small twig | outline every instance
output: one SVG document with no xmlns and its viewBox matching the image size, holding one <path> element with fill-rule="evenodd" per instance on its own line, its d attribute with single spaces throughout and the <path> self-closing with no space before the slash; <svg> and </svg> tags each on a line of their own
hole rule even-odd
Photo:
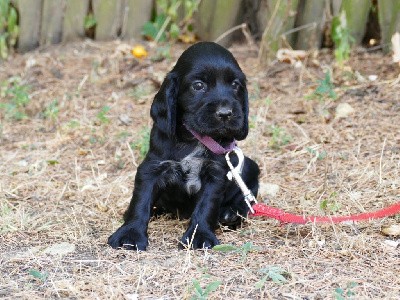
<svg viewBox="0 0 400 300">
<path fill-rule="evenodd" d="M 382 163 L 384 151 L 385 146 L 387 138 L 385 137 L 382 148 L 381 153 L 379 165 L 379 185 L 382 185 L 383 180 L 382 179 Z"/>
<path fill-rule="evenodd" d="M 230 34 L 239 29 L 245 30 L 244 29 L 248 28 L 247 27 L 246 23 L 242 23 L 242 24 L 235 26 L 231 28 L 222 34 L 216 39 L 213 41 L 216 43 L 220 42 L 223 39 Z"/>
<path fill-rule="evenodd" d="M 156 38 L 155 38 L 154 42 L 157 43 L 159 39 L 160 39 L 162 34 L 165 30 L 166 28 L 169 24 L 171 20 L 171 17 L 169 16 L 168 15 L 162 26 L 157 34 Z M 181 4 L 182 3 L 178 1 L 175 6 L 176 7 L 171 8 L 173 12 L 174 11 L 177 11 Z"/>
<path fill-rule="evenodd" d="M 162 34 L 165 30 L 171 20 L 171 18 L 169 15 L 164 22 L 162 26 L 157 34 L 156 38 L 155 38 L 154 42 L 157 43 L 159 39 L 160 39 Z"/>
<path fill-rule="evenodd" d="M 317 22 L 313 22 L 311 23 L 305 24 L 301 26 L 291 29 L 281 34 L 281 36 L 285 36 L 296 32 L 304 29 L 309 29 L 307 28 L 311 27 L 315 28 L 317 26 Z"/>
<path fill-rule="evenodd" d="M 135 167 L 138 167 L 135 157 L 135 156 L 131 147 L 129 143 L 127 141 L 127 146 L 129 151 L 130 151 L 132 158 L 132 162 Z"/>
<path fill-rule="evenodd" d="M 87 80 L 89 76 L 86 74 L 81 81 L 78 86 L 78 92 L 80 92 L 83 86 Z"/>
</svg>

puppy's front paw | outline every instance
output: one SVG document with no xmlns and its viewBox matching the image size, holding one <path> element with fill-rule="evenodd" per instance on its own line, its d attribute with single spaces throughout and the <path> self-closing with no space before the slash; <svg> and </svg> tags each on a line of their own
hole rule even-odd
<svg viewBox="0 0 400 300">
<path fill-rule="evenodd" d="M 108 243 L 113 249 L 122 248 L 128 250 L 138 250 L 145 251 L 148 245 L 148 239 L 145 233 L 139 233 L 133 226 L 129 225 L 123 225 L 114 233 L 108 238 Z"/>
<path fill-rule="evenodd" d="M 182 249 L 190 247 L 190 248 L 195 249 L 205 249 L 205 248 L 209 249 L 220 243 L 216 236 L 214 232 L 210 231 L 199 231 L 198 229 L 194 234 L 194 229 L 193 231 L 188 229 L 181 239 L 181 243 L 179 244 L 179 248 Z"/>
</svg>

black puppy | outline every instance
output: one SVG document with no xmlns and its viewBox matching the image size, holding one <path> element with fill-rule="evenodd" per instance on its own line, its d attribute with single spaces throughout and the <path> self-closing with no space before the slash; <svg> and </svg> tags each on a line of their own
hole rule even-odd
<svg viewBox="0 0 400 300">
<path fill-rule="evenodd" d="M 242 140 L 248 135 L 248 96 L 246 86 L 246 78 L 232 54 L 220 45 L 210 42 L 200 42 L 190 47 L 181 55 L 172 71 L 167 75 L 151 106 L 151 116 L 154 122 L 151 132 L 149 152 L 137 171 L 133 194 L 129 207 L 124 215 L 124 223 L 108 240 L 108 244 L 114 248 L 122 247 L 135 250 L 145 250 L 148 245 L 148 236 L 147 232 L 149 219 L 153 214 L 171 213 L 181 218 L 191 218 L 189 225 L 181 240 L 182 245 L 190 245 L 194 248 L 209 248 L 220 243 L 214 232 L 219 222 L 228 225 L 237 225 L 241 220 L 240 216 L 247 216 L 248 209 L 241 192 L 234 182 L 228 180 L 226 175 L 229 170 L 224 155 L 214 153 L 194 136 L 211 138 L 224 147 L 228 148 L 234 144 L 235 140 Z M 245 156 L 242 178 L 254 195 L 257 195 L 259 169 L 257 164 Z M 232 157 L 232 162 L 236 165 L 237 157 Z"/>
</svg>

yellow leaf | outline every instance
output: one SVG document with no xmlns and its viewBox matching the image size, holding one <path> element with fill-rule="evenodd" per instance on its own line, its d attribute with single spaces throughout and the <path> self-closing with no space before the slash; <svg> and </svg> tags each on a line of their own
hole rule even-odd
<svg viewBox="0 0 400 300">
<path fill-rule="evenodd" d="M 194 34 L 190 33 L 186 33 L 188 34 L 183 34 L 179 35 L 179 41 L 180 39 L 183 43 L 190 44 L 196 42 L 196 38 Z"/>
<path fill-rule="evenodd" d="M 141 45 L 136 45 L 138 46 L 133 47 L 131 51 L 132 55 L 137 58 L 143 58 L 147 56 L 148 54 L 145 48 Z"/>
</svg>

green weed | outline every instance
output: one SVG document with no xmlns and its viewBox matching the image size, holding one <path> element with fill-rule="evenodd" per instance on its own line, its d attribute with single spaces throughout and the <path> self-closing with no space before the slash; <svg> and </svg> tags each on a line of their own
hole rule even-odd
<svg viewBox="0 0 400 300">
<path fill-rule="evenodd" d="M 108 106 L 103 106 L 96 116 L 98 121 L 102 124 L 106 124 L 110 123 L 110 119 L 107 117 L 107 113 L 109 112 L 111 108 Z"/>
<path fill-rule="evenodd" d="M 260 269 L 259 272 L 263 274 L 265 274 L 255 285 L 256 288 L 259 289 L 263 288 L 267 280 L 271 280 L 276 283 L 279 284 L 283 284 L 287 282 L 286 276 L 290 275 L 287 271 L 278 266 L 269 266 L 266 268 Z"/>
<path fill-rule="evenodd" d="M 212 248 L 212 250 L 222 252 L 229 252 L 240 253 L 244 261 L 247 257 L 248 253 L 260 250 L 259 247 L 254 246 L 251 242 L 248 242 L 239 247 L 234 245 L 229 244 L 225 244 L 217 245 Z"/>
<path fill-rule="evenodd" d="M 58 101 L 55 99 L 47 106 L 43 112 L 43 117 L 46 119 L 52 120 L 53 121 L 57 119 L 58 117 L 59 112 Z"/>
<path fill-rule="evenodd" d="M 74 120 L 70 120 L 67 124 L 67 127 L 71 129 L 75 129 L 79 127 L 80 127 L 80 122 L 78 120 L 72 119 Z"/>
<path fill-rule="evenodd" d="M 340 15 L 333 18 L 332 23 L 331 35 L 333 42 L 335 46 L 335 50 L 334 52 L 335 58 L 339 65 L 343 65 L 343 63 L 349 59 L 351 51 L 351 47 L 354 42 L 354 38 L 350 35 L 350 31 L 347 24 L 346 13 L 345 11 L 342 11 Z"/>
<path fill-rule="evenodd" d="M 321 201 L 320 205 L 320 209 L 334 213 L 340 210 L 341 206 L 336 200 L 337 196 L 337 192 L 332 192 L 329 196 Z"/>
<path fill-rule="evenodd" d="M 86 30 L 94 28 L 97 25 L 97 21 L 94 16 L 93 13 L 89 13 L 86 17 L 85 15 L 84 26 L 84 27 Z"/>
<path fill-rule="evenodd" d="M 41 282 L 45 282 L 47 279 L 49 275 L 47 272 L 41 272 L 35 269 L 30 269 L 28 273 L 36 279 L 40 280 Z"/>
<path fill-rule="evenodd" d="M 327 156 L 327 152 L 324 150 L 320 152 L 320 151 L 312 149 L 313 148 L 307 147 L 306 146 L 306 151 L 308 152 L 314 157 L 318 160 L 322 160 L 326 158 Z"/>
<path fill-rule="evenodd" d="M 133 134 L 129 133 L 131 132 L 124 131 L 122 131 L 117 134 L 117 139 L 124 141 Z"/>
<path fill-rule="evenodd" d="M 5 112 L 5 117 L 11 119 L 17 120 L 21 120 L 28 117 L 25 113 L 25 106 L 29 103 L 30 99 L 28 91 L 29 87 L 22 83 L 21 77 L 12 77 L 6 81 L 2 82 L 0 86 L 0 96 L 5 102 L 0 103 L 0 109 Z"/>
<path fill-rule="evenodd" d="M 19 27 L 17 23 L 17 12 L 15 8 L 11 4 L 11 0 L 1 0 L 0 3 L 0 58 L 5 60 L 8 56 L 10 49 L 14 47 L 16 43 L 19 33 Z"/>
<path fill-rule="evenodd" d="M 204 269 L 201 269 L 202 273 L 201 280 L 195 279 L 192 280 L 192 285 L 191 289 L 192 289 L 194 293 L 191 297 L 190 299 L 195 300 L 203 300 L 208 299 L 210 293 L 214 292 L 221 284 L 221 281 L 215 280 L 211 281 L 210 283 L 206 284 L 204 288 L 202 288 L 202 284 L 203 286 L 205 285 L 200 282 L 204 280 L 210 281 L 211 277 L 211 275 L 207 273 L 207 268 L 203 268 Z"/>
<path fill-rule="evenodd" d="M 156 0 L 157 7 L 159 12 L 155 16 L 153 21 L 145 23 L 142 29 L 142 35 L 149 39 L 159 42 L 159 41 L 163 42 L 169 40 L 176 40 L 180 38 L 183 40 L 188 39 L 192 39 L 193 33 L 193 15 L 198 8 L 200 1 L 198 0 Z M 183 8 L 183 18 L 179 14 L 180 8 Z"/>
<path fill-rule="evenodd" d="M 354 282 L 351 282 L 347 284 L 345 288 L 341 288 L 339 287 L 335 289 L 334 296 L 336 300 L 354 299 L 355 293 L 353 290 L 353 288 L 357 286 L 358 284 Z"/>
<path fill-rule="evenodd" d="M 139 138 L 130 144 L 131 148 L 138 150 L 140 155 L 140 160 L 143 160 L 147 154 L 149 150 L 150 140 L 150 128 L 146 127 L 144 128 L 143 128 L 139 134 Z"/>
<path fill-rule="evenodd" d="M 292 141 L 292 136 L 285 131 L 285 129 L 278 126 L 272 125 L 269 129 L 271 136 L 269 143 L 269 146 L 273 149 L 280 149 L 281 147 L 286 145 Z"/>
<path fill-rule="evenodd" d="M 198 280 L 194 279 L 193 282 L 193 287 L 194 295 L 192 295 L 191 299 L 194 300 L 204 300 L 208 299 L 210 293 L 216 291 L 221 284 L 223 282 L 219 281 L 214 281 L 206 285 L 204 289 L 202 288 L 200 283 Z"/>
<path fill-rule="evenodd" d="M 306 99 L 317 99 L 322 102 L 326 97 L 330 98 L 334 100 L 337 98 L 337 94 L 334 90 L 334 85 L 332 81 L 330 72 L 328 70 L 325 74 L 325 75 L 324 79 L 318 80 L 318 85 L 314 92 L 310 95 L 306 96 Z"/>
</svg>

